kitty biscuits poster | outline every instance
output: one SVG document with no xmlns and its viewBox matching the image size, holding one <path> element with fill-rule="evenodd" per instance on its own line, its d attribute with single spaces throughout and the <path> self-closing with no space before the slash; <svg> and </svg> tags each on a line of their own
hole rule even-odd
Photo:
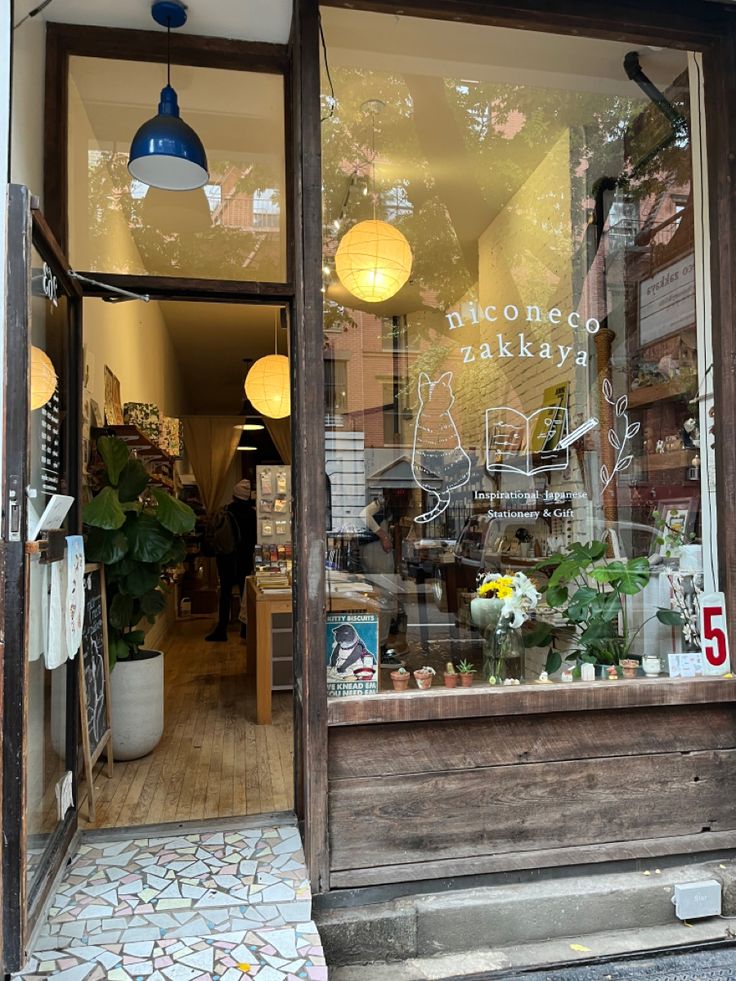
<svg viewBox="0 0 736 981">
<path fill-rule="evenodd" d="M 368 695 L 378 693 L 379 647 L 379 623 L 377 615 L 357 612 L 328 613 L 326 624 L 327 694 L 333 696 Z"/>
</svg>

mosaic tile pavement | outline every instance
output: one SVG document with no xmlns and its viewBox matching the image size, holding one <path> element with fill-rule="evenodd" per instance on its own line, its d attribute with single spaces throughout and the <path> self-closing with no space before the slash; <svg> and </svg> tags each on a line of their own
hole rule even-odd
<svg viewBox="0 0 736 981">
<path fill-rule="evenodd" d="M 39 953 L 33 956 L 20 977 L 28 981 L 52 978 L 58 981 L 205 981 L 244 981 L 251 978 L 261 981 L 327 981 L 328 976 L 321 944 L 313 923 L 283 928 L 222 934 L 201 938 L 174 938 L 128 943 L 79 946 L 62 951 Z"/>
<path fill-rule="evenodd" d="M 114 981 L 207 981 L 235 981 L 254 977 L 261 981 L 323 981 L 328 975 L 317 931 L 311 920 L 311 896 L 298 829 L 291 826 L 272 826 L 240 830 L 104 841 L 82 844 L 50 905 L 47 922 L 34 945 L 34 955 L 18 979 L 55 978 L 64 981 L 94 981 L 107 977 Z"/>
</svg>

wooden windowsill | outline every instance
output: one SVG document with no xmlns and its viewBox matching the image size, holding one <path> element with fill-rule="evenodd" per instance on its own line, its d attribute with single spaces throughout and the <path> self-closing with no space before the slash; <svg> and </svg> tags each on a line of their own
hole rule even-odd
<svg viewBox="0 0 736 981">
<path fill-rule="evenodd" d="M 736 702 L 736 678 L 702 678 L 686 679 L 662 678 L 545 685 L 526 685 L 510 688 L 494 688 L 477 685 L 469 689 L 434 688 L 430 691 L 386 692 L 367 697 L 357 696 L 328 698 L 328 726 L 341 726 L 533 714 L 658 706 Z"/>
</svg>

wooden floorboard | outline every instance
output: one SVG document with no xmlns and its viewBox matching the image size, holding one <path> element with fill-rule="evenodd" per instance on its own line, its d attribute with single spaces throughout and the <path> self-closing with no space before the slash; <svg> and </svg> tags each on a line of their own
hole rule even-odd
<svg viewBox="0 0 736 981">
<path fill-rule="evenodd" d="M 272 727 L 256 727 L 254 678 L 245 676 L 245 645 L 234 629 L 227 644 L 208 644 L 202 639 L 209 626 L 201 620 L 178 623 L 162 646 L 165 651 L 165 731 L 159 746 L 143 760 L 116 763 L 112 780 L 98 766 L 95 775 L 97 821 L 93 826 L 88 821 L 86 783 L 80 785 L 80 826 L 84 828 L 134 826 L 285 811 L 293 809 L 293 756 L 292 695 L 287 692 L 274 692 Z"/>
</svg>

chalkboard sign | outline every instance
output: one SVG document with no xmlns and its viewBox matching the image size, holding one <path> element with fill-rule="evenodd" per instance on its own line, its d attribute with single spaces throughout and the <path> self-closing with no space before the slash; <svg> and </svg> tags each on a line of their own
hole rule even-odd
<svg viewBox="0 0 736 981">
<path fill-rule="evenodd" d="M 84 581 L 85 611 L 79 665 L 82 742 L 88 791 L 89 817 L 92 823 L 95 819 L 93 768 L 103 750 L 107 748 L 108 776 L 112 776 L 112 738 L 110 700 L 110 689 L 104 572 L 100 564 L 88 564 L 85 568 Z"/>
</svg>

